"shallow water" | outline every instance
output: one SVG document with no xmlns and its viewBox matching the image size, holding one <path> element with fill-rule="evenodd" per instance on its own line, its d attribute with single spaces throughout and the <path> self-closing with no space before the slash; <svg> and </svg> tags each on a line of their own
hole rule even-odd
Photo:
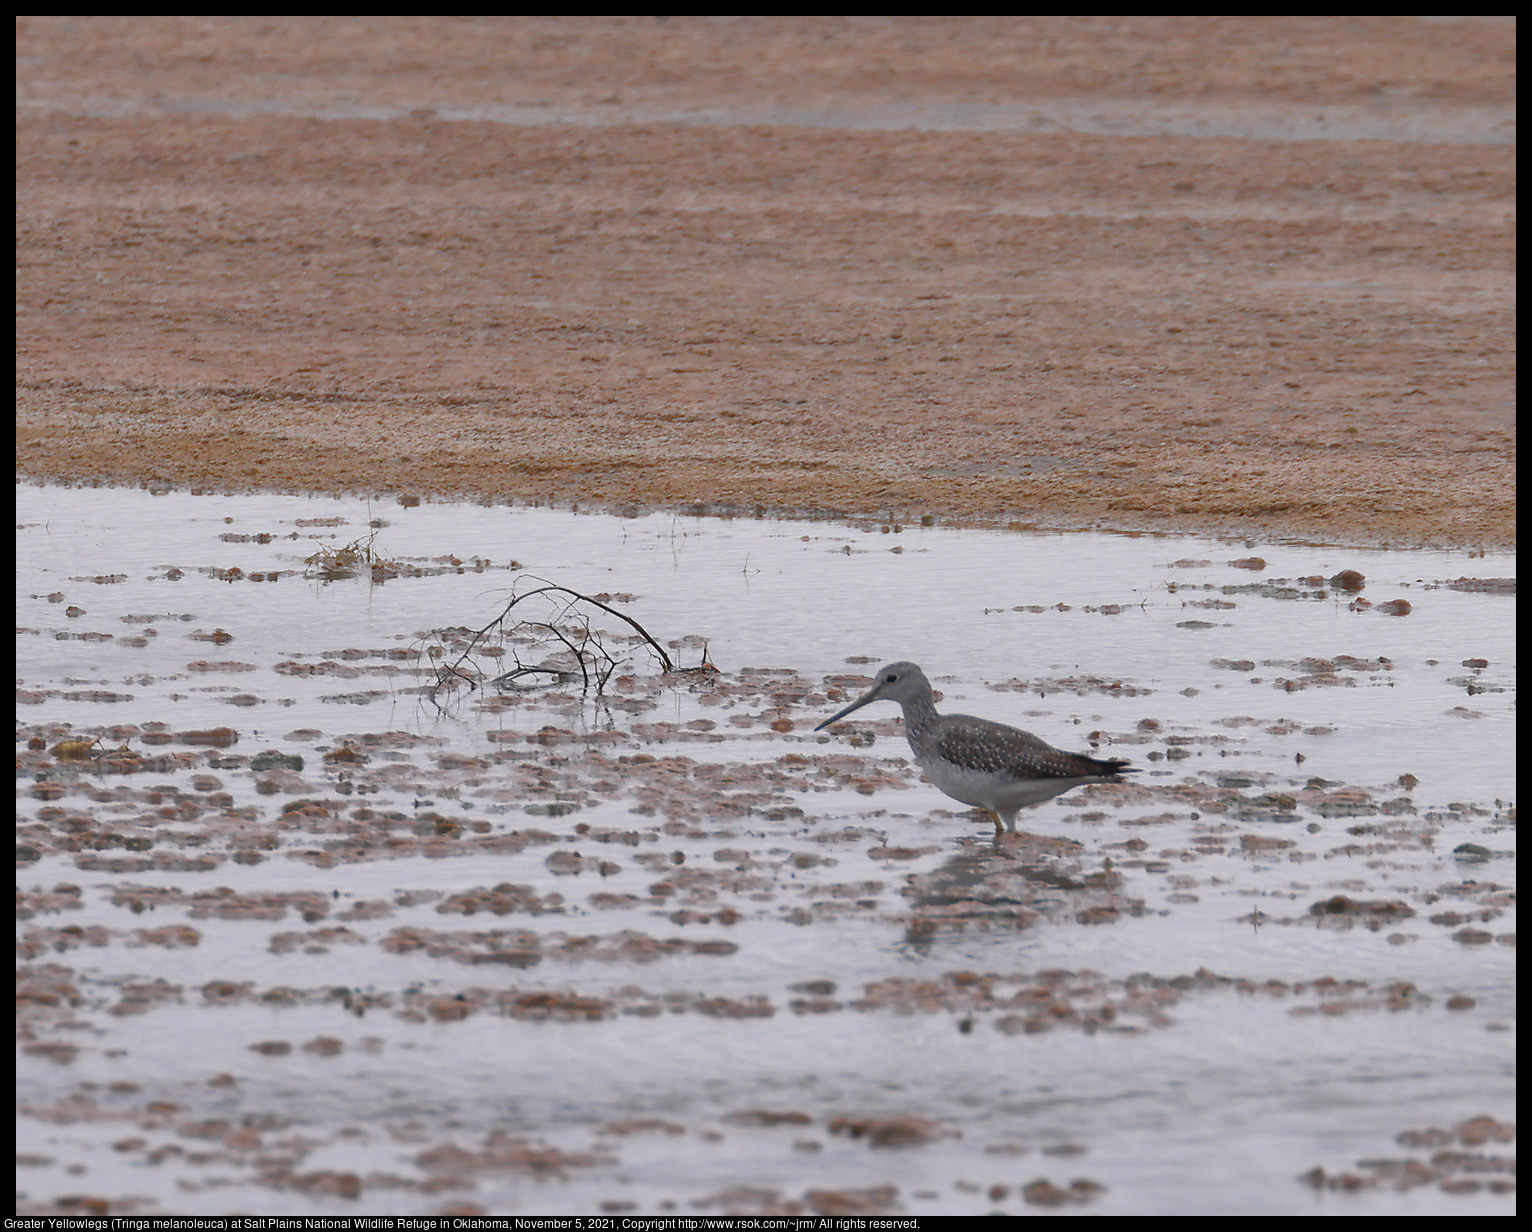
<svg viewBox="0 0 1532 1232">
<path fill-rule="evenodd" d="M 978 1213 L 1043 1205 L 1084 1213 L 1508 1213 L 1514 948 L 1513 597 L 1443 583 L 1514 575 L 1514 558 L 1149 537 L 569 513 L 542 509 L 24 487 L 18 488 L 18 932 L 23 960 L 19 1209 L 175 1213 Z M 1132 758 L 1136 781 L 1085 789 L 1022 814 L 1028 838 L 997 847 L 986 824 L 917 779 L 892 706 L 870 706 L 828 734 L 811 730 L 891 658 L 920 661 L 954 709 L 1017 723 L 1060 745 Z M 494 689 L 423 691 L 463 638 L 433 631 L 484 627 L 530 576 L 610 599 L 692 670 L 668 675 L 607 616 L 604 644 L 631 657 L 598 700 L 568 682 L 497 697 Z M 324 581 L 310 556 L 367 537 L 385 577 Z M 556 650 L 530 639 L 466 663 L 489 675 Z M 1359 592 L 1325 582 L 1345 568 L 1366 575 Z"/>
</svg>

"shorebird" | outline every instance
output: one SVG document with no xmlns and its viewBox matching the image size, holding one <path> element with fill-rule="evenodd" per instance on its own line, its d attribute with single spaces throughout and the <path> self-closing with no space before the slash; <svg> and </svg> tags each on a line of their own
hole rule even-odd
<svg viewBox="0 0 1532 1232">
<path fill-rule="evenodd" d="M 1098 760 L 1056 749 L 1034 735 L 1011 726 L 978 717 L 937 713 L 931 684 L 918 665 L 903 660 L 880 667 L 873 684 L 860 698 L 814 728 L 817 732 L 874 701 L 896 701 L 902 708 L 906 735 L 915 758 L 935 786 L 947 796 L 989 812 L 995 820 L 996 835 L 1015 832 L 1018 811 L 1084 784 L 1121 781 L 1129 763 L 1123 759 Z"/>
</svg>

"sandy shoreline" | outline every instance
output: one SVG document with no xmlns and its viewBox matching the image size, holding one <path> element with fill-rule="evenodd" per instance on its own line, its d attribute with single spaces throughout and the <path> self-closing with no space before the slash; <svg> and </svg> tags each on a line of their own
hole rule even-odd
<svg viewBox="0 0 1532 1232">
<path fill-rule="evenodd" d="M 22 29 L 18 132 L 18 473 L 25 478 L 715 508 L 1286 536 L 1360 544 L 1513 545 L 1513 145 L 1463 139 L 1465 119 L 1510 105 L 1512 27 L 1361 19 L 1040 21 L 1025 31 L 989 22 L 609 22 L 229 21 L 28 19 Z M 1325 107 L 1445 136 L 1432 140 L 1304 140 L 1058 131 L 915 131 L 784 124 L 632 122 L 638 115 L 755 116 L 888 108 L 1003 117 L 1030 100 L 1055 120 L 1095 98 L 1108 127 L 1168 114 L 1293 116 Z M 449 118 L 454 110 L 552 110 L 561 123 Z M 912 37 L 922 47 L 918 74 L 889 69 Z"/>
</svg>

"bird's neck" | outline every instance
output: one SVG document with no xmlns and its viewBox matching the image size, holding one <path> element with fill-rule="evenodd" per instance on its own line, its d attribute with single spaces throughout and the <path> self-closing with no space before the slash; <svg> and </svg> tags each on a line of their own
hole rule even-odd
<svg viewBox="0 0 1532 1232">
<path fill-rule="evenodd" d="M 912 738 L 918 736 L 938 718 L 931 690 L 926 689 L 914 697 L 901 700 L 903 715 L 906 731 Z"/>
</svg>

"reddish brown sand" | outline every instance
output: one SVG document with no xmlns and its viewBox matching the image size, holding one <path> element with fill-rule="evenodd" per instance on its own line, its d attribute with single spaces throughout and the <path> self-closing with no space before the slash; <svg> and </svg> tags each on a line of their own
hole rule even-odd
<svg viewBox="0 0 1532 1232">
<path fill-rule="evenodd" d="M 24 18 L 20 26 L 18 150 L 18 471 L 28 478 L 800 511 L 1297 536 L 1355 543 L 1513 544 L 1512 146 L 1462 137 L 1503 135 L 1512 102 L 1514 25 L 1401 18 L 383 19 Z M 1036 106 L 1038 131 L 899 131 L 762 123 L 835 109 L 861 123 L 919 112 L 981 125 Z M 1258 134 L 1322 122 L 1426 140 L 1270 140 Z M 1258 136 L 1123 135 L 1129 125 L 1193 132 L 1196 125 Z M 743 123 L 677 123 L 675 115 L 700 112 Z"/>
</svg>

